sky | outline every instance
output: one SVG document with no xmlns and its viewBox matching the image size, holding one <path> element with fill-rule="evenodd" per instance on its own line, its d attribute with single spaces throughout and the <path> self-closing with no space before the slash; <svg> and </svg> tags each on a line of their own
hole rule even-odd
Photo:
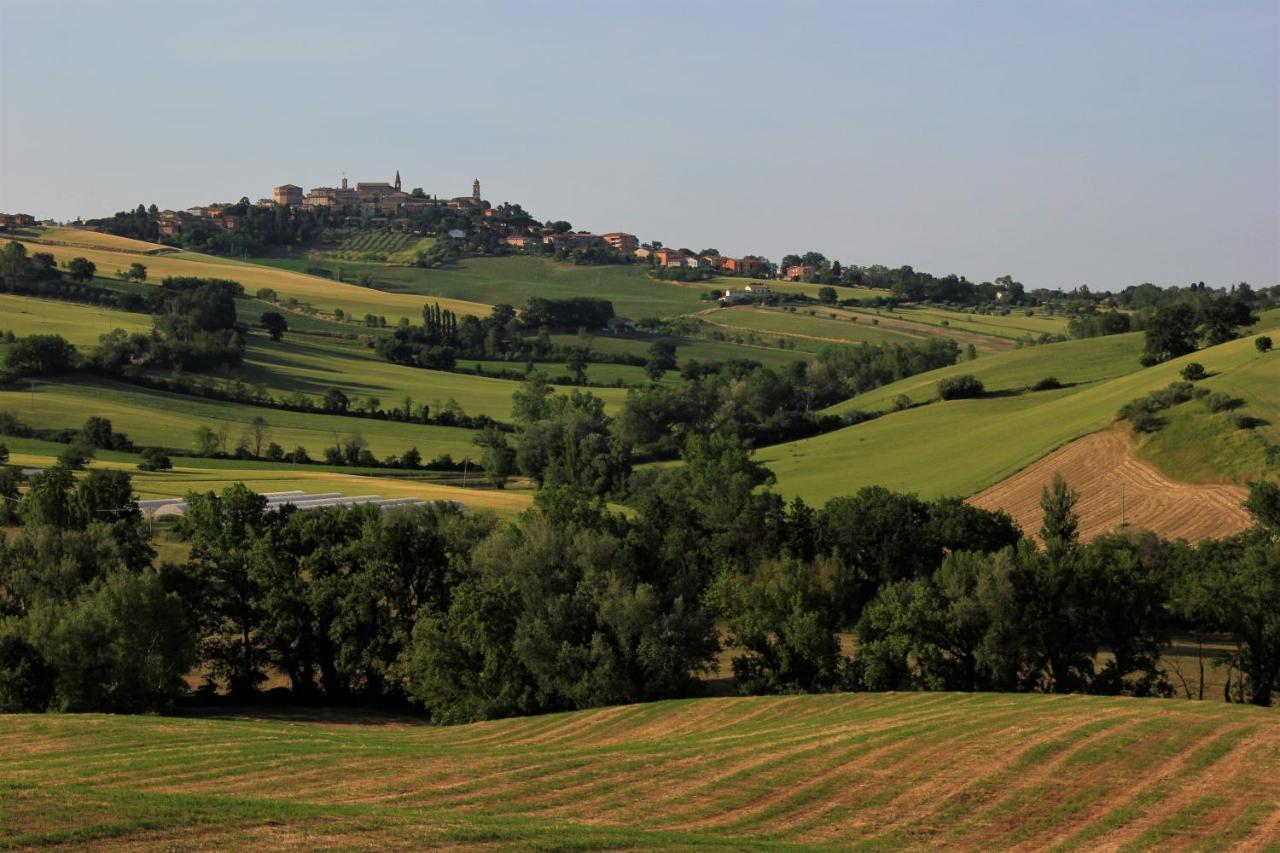
<svg viewBox="0 0 1280 853">
<path fill-rule="evenodd" d="M 491 203 L 518 202 L 539 219 L 566 219 L 582 230 L 629 232 L 670 245 L 771 257 L 814 250 L 847 264 L 886 264 L 985 281 L 1007 273 L 1031 287 L 1119 288 L 1138 283 L 1280 284 L 1280 2 L 1230 2 L 877 0 L 873 2 L 351 2 L 0 0 L 0 210 L 63 220 L 104 215 L 143 203 L 178 209 L 218 200 L 266 197 L 274 185 L 332 186 L 340 179 L 390 181 L 398 168 L 406 185 L 447 197 L 468 194 L 474 177 Z"/>
</svg>

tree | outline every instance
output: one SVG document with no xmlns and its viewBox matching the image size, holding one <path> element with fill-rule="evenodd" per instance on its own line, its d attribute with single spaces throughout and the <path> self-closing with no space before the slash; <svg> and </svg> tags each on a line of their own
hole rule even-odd
<svg viewBox="0 0 1280 853">
<path fill-rule="evenodd" d="M 818 298 L 823 304 L 834 305 L 838 300 L 838 293 L 833 287 L 825 286 L 818 289 Z"/>
<path fill-rule="evenodd" d="M 732 666 L 739 691 L 749 694 L 828 690 L 836 686 L 841 662 L 837 632 L 840 620 L 829 566 L 815 566 L 793 559 L 764 563 L 747 577 L 723 572 L 709 593 L 728 629 L 728 645 L 745 650 L 733 658 Z"/>
<path fill-rule="evenodd" d="M 1203 306 L 1201 322 L 1206 343 L 1211 346 L 1223 343 L 1236 338 L 1236 327 L 1252 325 L 1258 321 L 1258 316 L 1253 311 L 1248 302 L 1236 295 L 1227 295 L 1214 299 Z"/>
<path fill-rule="evenodd" d="M 71 443 L 64 448 L 57 458 L 58 464 L 70 470 L 82 470 L 94 456 L 95 452 L 94 445 L 87 441 L 82 437 L 76 437 Z"/>
<path fill-rule="evenodd" d="M 19 468 L 0 463 L 0 526 L 6 526 L 15 524 L 19 521 L 20 489 L 22 474 Z"/>
<path fill-rule="evenodd" d="M 0 442 L 0 465 L 8 464 L 10 456 L 8 447 L 4 444 Z"/>
<path fill-rule="evenodd" d="M 569 347 L 566 359 L 566 366 L 572 373 L 575 384 L 582 385 L 587 384 L 587 368 L 589 364 L 589 350 L 584 347 Z"/>
<path fill-rule="evenodd" d="M 53 692 L 53 675 L 39 651 L 23 636 L 16 625 L 12 627 L 0 627 L 0 713 L 30 713 L 44 711 L 50 702 Z"/>
<path fill-rule="evenodd" d="M 1199 337 L 1195 309 L 1189 304 L 1181 302 L 1157 308 L 1149 320 L 1145 332 L 1145 347 L 1141 362 L 1148 366 L 1175 358 L 1195 351 Z"/>
<path fill-rule="evenodd" d="M 260 323 L 273 341 L 279 341 L 288 330 L 288 324 L 284 316 L 279 311 L 265 311 L 260 316 Z"/>
<path fill-rule="evenodd" d="M 77 522 L 71 491 L 74 484 L 74 477 L 70 469 L 62 466 L 55 466 L 30 476 L 28 490 L 21 500 L 18 511 L 26 525 L 48 525 L 60 528 L 74 527 Z"/>
<path fill-rule="evenodd" d="M 666 371 L 673 370 L 677 368 L 676 345 L 667 341 L 656 341 L 649 347 L 646 368 L 646 373 L 652 381 L 658 381 Z"/>
<path fill-rule="evenodd" d="M 516 451 L 508 444 L 505 434 L 495 426 L 488 426 L 473 438 L 473 443 L 484 449 L 481 464 L 490 483 L 496 488 L 504 488 L 507 477 L 516 472 Z"/>
<path fill-rule="evenodd" d="M 214 456 L 219 453 L 221 445 L 221 439 L 217 431 L 206 425 L 201 425 L 194 430 L 193 451 L 200 456 Z"/>
<path fill-rule="evenodd" d="M 1181 369 L 1180 373 L 1183 379 L 1189 381 L 1198 381 L 1203 379 L 1208 375 L 1206 370 L 1202 364 L 1198 362 L 1189 362 Z"/>
<path fill-rule="evenodd" d="M 322 406 L 326 412 L 338 414 L 345 414 L 349 406 L 349 399 L 345 393 L 340 389 L 336 387 L 330 387 L 324 396 Z"/>
<path fill-rule="evenodd" d="M 172 463 L 168 456 L 158 448 L 150 447 L 142 450 L 141 455 L 141 459 L 137 466 L 139 470 L 156 472 L 172 470 Z"/>
<path fill-rule="evenodd" d="M 207 609 L 204 653 L 214 675 L 225 680 L 233 696 L 252 692 L 265 677 L 266 652 L 257 631 L 261 618 L 261 591 L 249 571 L 250 557 L 255 542 L 266 533 L 270 519 L 265 511 L 266 499 L 239 483 L 228 487 L 220 495 L 212 492 L 187 495 L 188 513 L 182 520 L 181 528 L 189 537 L 191 544 L 191 561 L 197 568 L 206 588 L 204 605 Z"/>
<path fill-rule="evenodd" d="M 937 382 L 937 388 L 939 396 L 942 400 L 951 400 L 981 397 L 985 390 L 982 382 L 971 374 L 964 374 L 942 379 Z"/>
<path fill-rule="evenodd" d="M 96 272 L 96 265 L 92 262 L 82 257 L 77 257 L 70 260 L 67 266 L 68 272 L 72 280 L 77 282 L 82 283 L 92 280 Z"/>
<path fill-rule="evenodd" d="M 1073 509 L 1078 501 L 1078 493 L 1069 488 L 1064 477 L 1060 474 L 1055 474 L 1051 486 L 1043 487 L 1040 504 L 1043 512 L 1043 522 L 1040 531 L 1041 539 L 1051 548 L 1072 545 L 1078 540 L 1078 517 Z"/>
<path fill-rule="evenodd" d="M 140 262 L 133 262 L 126 274 L 126 279 L 141 283 L 147 280 L 147 267 Z"/>
<path fill-rule="evenodd" d="M 257 458 L 261 457 L 263 444 L 265 443 L 269 434 L 269 424 L 265 417 L 257 415 L 250 421 L 249 428 L 250 445 L 252 448 L 253 456 Z"/>
<path fill-rule="evenodd" d="M 1266 335 L 1262 335 L 1255 339 L 1255 348 L 1260 353 L 1267 353 L 1272 349 L 1273 345 L 1272 339 Z"/>
<path fill-rule="evenodd" d="M 117 572 L 89 586 L 73 604 L 58 606 L 44 602 L 30 617 L 35 644 L 54 675 L 53 707 L 66 711 L 100 711 L 133 712 L 168 710 L 185 688 L 184 677 L 197 662 L 194 623 L 184 602 L 176 593 L 166 590 L 160 577 L 152 573 Z"/>
<path fill-rule="evenodd" d="M 16 374 L 28 376 L 56 374 L 68 372 L 77 364 L 77 349 L 59 335 L 32 335 L 18 340 L 9 347 L 5 363 L 9 370 Z"/>
<path fill-rule="evenodd" d="M 99 416 L 90 416 L 82 428 L 80 434 L 82 438 L 95 448 L 102 449 L 111 449 L 114 445 L 114 437 L 113 426 L 110 420 Z"/>
</svg>

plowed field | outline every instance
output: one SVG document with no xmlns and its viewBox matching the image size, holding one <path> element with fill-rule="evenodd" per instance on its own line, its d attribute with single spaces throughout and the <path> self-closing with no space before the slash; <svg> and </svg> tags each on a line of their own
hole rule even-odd
<svg viewBox="0 0 1280 853">
<path fill-rule="evenodd" d="M 1233 534 L 1250 526 L 1251 518 L 1241 505 L 1248 492 L 1238 485 L 1191 484 L 1174 481 L 1134 455 L 1128 436 L 1123 431 L 1109 430 L 1083 437 L 1062 447 L 1018 473 L 968 499 L 971 504 L 988 509 L 1001 509 L 1009 513 L 1024 531 L 1031 535 L 1041 527 L 1041 490 L 1060 472 L 1080 497 L 1076 510 L 1080 518 L 1080 537 L 1086 541 L 1124 525 L 1149 530 L 1169 539 L 1184 538 L 1190 541 Z"/>
</svg>

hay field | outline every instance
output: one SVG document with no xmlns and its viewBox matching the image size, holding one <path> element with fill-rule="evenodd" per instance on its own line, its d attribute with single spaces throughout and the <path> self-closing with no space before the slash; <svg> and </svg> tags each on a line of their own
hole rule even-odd
<svg viewBox="0 0 1280 853">
<path fill-rule="evenodd" d="M 1131 439 L 1123 428 L 1113 428 L 1073 441 L 1007 479 L 971 497 L 968 502 L 983 509 L 1007 511 L 1027 535 L 1037 534 L 1043 513 L 1040 503 L 1042 489 L 1049 485 L 1056 474 L 1061 474 L 1081 497 L 1075 509 L 1080 518 L 1080 534 L 1084 542 L 1126 525 L 1132 528 L 1151 531 L 1167 539 L 1181 538 L 1191 541 L 1229 536 L 1251 527 L 1252 518 L 1241 505 L 1248 491 L 1241 485 L 1197 484 L 1174 481 L 1134 455 Z"/>
<path fill-rule="evenodd" d="M 1280 840 L 1280 718 L 1265 709 L 1209 703 L 1072 696 L 972 694 L 850 694 L 672 701 L 442 728 L 372 713 L 284 711 L 181 718 L 60 715 L 0 716 L 0 785 L 6 805 L 0 843 L 16 847 L 61 844 L 100 848 L 224 849 L 257 847 L 686 848 L 707 846 L 901 849 L 950 848 L 1265 849 Z"/>
<path fill-rule="evenodd" d="M 29 243 L 28 252 L 49 251 L 61 263 L 79 256 L 94 262 L 101 274 L 108 275 L 117 269 L 126 269 L 134 260 L 143 263 L 148 269 L 148 284 L 157 284 L 166 276 L 190 276 L 232 279 L 242 284 L 250 297 L 260 288 L 273 288 L 283 300 L 293 297 L 328 314 L 338 307 L 349 315 L 362 317 L 367 313 L 386 316 L 389 323 L 394 324 L 402 317 L 421 323 L 422 307 L 428 300 L 410 293 L 390 293 L 293 271 L 186 251 L 153 256 L 118 251 Z M 443 306 L 461 314 L 488 315 L 490 306 L 460 299 L 432 298 Z"/>
</svg>

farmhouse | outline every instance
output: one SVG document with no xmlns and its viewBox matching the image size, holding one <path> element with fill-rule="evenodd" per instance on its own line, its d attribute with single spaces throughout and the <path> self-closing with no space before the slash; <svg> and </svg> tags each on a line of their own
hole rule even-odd
<svg viewBox="0 0 1280 853">
<path fill-rule="evenodd" d="M 22 213 L 12 214 L 6 214 L 0 213 L 0 228 L 9 229 L 35 225 L 36 221 L 35 217 L 31 215 Z"/>
<path fill-rule="evenodd" d="M 634 321 L 628 318 L 615 316 L 609 319 L 606 324 L 606 330 L 614 334 L 636 331 L 636 325 Z"/>
<path fill-rule="evenodd" d="M 814 269 L 811 265 L 805 264 L 798 264 L 787 267 L 784 273 L 784 277 L 792 281 L 800 281 L 808 277 L 813 273 Z"/>
</svg>

